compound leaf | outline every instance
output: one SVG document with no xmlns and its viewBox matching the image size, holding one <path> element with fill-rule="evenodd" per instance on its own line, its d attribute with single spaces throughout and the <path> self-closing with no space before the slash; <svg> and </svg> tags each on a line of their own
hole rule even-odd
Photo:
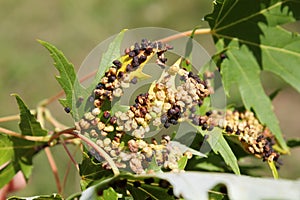
<svg viewBox="0 0 300 200">
<path fill-rule="evenodd" d="M 270 99 L 265 93 L 261 83 L 259 75 L 260 69 L 255 59 L 251 55 L 251 53 L 245 45 L 238 47 L 237 43 L 233 41 L 230 45 L 231 49 L 230 51 L 227 51 L 227 55 L 228 59 L 224 60 L 221 71 L 223 78 L 225 90 L 229 91 L 232 84 L 236 84 L 238 88 L 242 98 L 245 108 L 249 111 L 252 107 L 258 118 L 262 124 L 266 124 L 272 132 L 276 137 L 279 143 L 282 147 L 286 147 L 285 141 L 282 136 L 278 121 L 273 111 L 273 107 Z"/>
<path fill-rule="evenodd" d="M 238 86 L 246 107 L 248 108 L 252 107 L 260 120 L 268 126 L 274 134 L 282 148 L 288 152 L 288 147 L 284 141 L 276 118 L 272 111 L 270 102 L 262 89 L 259 77 L 261 70 L 266 70 L 272 72 L 280 77 L 297 90 L 300 91 L 300 81 L 299 77 L 300 71 L 298 64 L 300 61 L 300 39 L 299 34 L 290 32 L 279 26 L 288 23 L 293 22 L 299 19 L 300 1 L 290 0 L 263 0 L 258 2 L 254 2 L 250 0 L 219 0 L 215 2 L 213 12 L 205 17 L 209 24 L 212 30 L 213 37 L 219 52 L 223 52 L 229 57 L 231 57 L 230 65 L 225 62 L 221 64 L 221 68 L 224 79 L 225 90 L 229 95 L 230 86 L 234 84 Z M 245 84 L 254 86 L 250 90 L 255 93 L 247 93 L 249 90 L 244 90 Z M 247 78 L 247 84 L 244 79 L 250 70 L 251 78 Z M 258 99 L 263 99 L 263 103 L 257 105 Z M 243 53 L 235 54 L 242 48 Z M 257 97 L 248 99 L 251 94 Z M 260 110 L 260 108 L 266 106 L 267 109 Z M 236 68 L 241 68 L 236 71 Z M 257 91 L 252 89 L 258 89 Z M 229 67 L 229 69 L 224 68 Z"/>
</svg>

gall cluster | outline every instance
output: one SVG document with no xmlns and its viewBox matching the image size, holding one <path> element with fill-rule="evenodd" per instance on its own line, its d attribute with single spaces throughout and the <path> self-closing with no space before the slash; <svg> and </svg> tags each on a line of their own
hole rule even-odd
<svg viewBox="0 0 300 200">
<path fill-rule="evenodd" d="M 231 135 L 236 135 L 247 151 L 257 157 L 270 161 L 277 161 L 279 156 L 272 147 L 275 143 L 274 137 L 266 127 L 260 124 L 252 112 L 248 111 L 244 112 L 233 111 L 227 110 L 226 113 L 214 110 L 206 112 L 206 114 L 202 116 L 198 114 L 197 109 L 202 106 L 204 99 L 210 96 L 213 90 L 210 86 L 209 77 L 202 81 L 199 76 L 180 67 L 178 63 L 166 68 L 167 59 L 164 52 L 173 48 L 160 42 L 153 42 L 143 39 L 140 44 L 136 43 L 131 47 L 125 49 L 125 55 L 119 60 L 115 60 L 105 73 L 93 91 L 93 107 L 76 124 L 77 131 L 91 138 L 112 157 L 117 167 L 130 170 L 138 174 L 146 173 L 150 162 L 155 161 L 157 165 L 170 170 L 179 170 L 178 162 L 182 157 L 187 155 L 189 159 L 191 154 L 188 150 L 184 151 L 175 145 L 171 145 L 172 142 L 169 136 L 163 135 L 159 142 L 154 139 L 147 141 L 145 136 L 154 129 L 167 129 L 171 126 L 184 121 L 190 122 L 196 126 L 200 126 L 202 130 L 206 130 L 210 131 L 216 128 L 222 129 L 224 133 Z M 112 113 L 106 107 L 123 95 L 124 89 L 130 87 L 130 84 L 136 84 L 138 80 L 136 73 L 138 69 L 143 67 L 147 61 L 153 57 L 155 54 L 157 58 L 156 63 L 165 69 L 161 77 L 158 81 L 153 82 L 151 86 L 147 92 L 137 96 L 133 103 L 126 112 L 119 111 Z M 102 165 L 106 168 L 111 168 L 104 160 Z M 180 85 L 174 83 L 177 76 L 180 80 Z M 98 160 L 102 160 L 98 154 L 92 151 Z"/>
</svg>

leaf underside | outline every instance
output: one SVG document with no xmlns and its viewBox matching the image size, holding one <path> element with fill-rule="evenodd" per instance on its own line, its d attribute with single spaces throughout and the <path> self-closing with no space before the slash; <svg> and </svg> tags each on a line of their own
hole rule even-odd
<svg viewBox="0 0 300 200">
<path fill-rule="evenodd" d="M 82 192 L 81 199 L 94 199 L 98 197 L 99 191 L 104 191 L 102 197 L 105 195 L 105 190 L 109 190 L 106 194 L 111 193 L 111 198 L 116 195 L 110 187 L 112 185 L 115 191 L 128 190 L 134 199 L 145 199 L 150 197 L 153 199 L 175 199 L 179 197 L 195 200 L 200 199 L 208 199 L 209 195 L 213 194 L 212 188 L 220 184 L 224 185 L 227 189 L 227 193 L 218 193 L 223 196 L 228 196 L 229 199 L 241 199 L 245 200 L 260 199 L 297 199 L 300 194 L 298 189 L 300 185 L 300 181 L 282 180 L 276 180 L 269 178 L 258 178 L 241 175 L 240 177 L 232 174 L 220 173 L 187 172 L 182 173 L 160 173 L 148 175 L 136 175 L 122 174 L 117 177 L 111 178 L 101 182 Z M 162 185 L 156 183 L 162 183 L 161 180 L 167 180 L 171 185 L 163 184 L 168 187 L 162 187 Z M 152 179 L 153 184 L 145 184 L 146 180 L 149 180 Z"/>
</svg>

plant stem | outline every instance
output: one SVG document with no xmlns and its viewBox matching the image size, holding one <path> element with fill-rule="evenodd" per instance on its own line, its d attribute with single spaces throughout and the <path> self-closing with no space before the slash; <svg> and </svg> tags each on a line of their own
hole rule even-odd
<svg viewBox="0 0 300 200">
<path fill-rule="evenodd" d="M 53 96 L 44 100 L 40 103 L 40 105 L 45 106 L 46 106 L 52 103 L 57 100 L 57 99 L 65 94 L 63 90 L 62 90 Z"/>
<path fill-rule="evenodd" d="M 113 172 L 115 176 L 119 175 L 120 174 L 119 170 L 110 156 L 100 147 L 88 138 L 81 134 L 73 133 L 68 133 L 66 134 L 71 134 L 79 138 L 84 142 L 86 143 L 91 147 L 103 158 L 107 161 Z"/>
<path fill-rule="evenodd" d="M 10 121 L 19 120 L 20 119 L 20 115 L 18 113 L 17 115 L 13 115 L 2 117 L 0 119 L 0 124 L 2 122 L 6 122 Z M 36 110 L 30 110 L 30 113 L 34 115 L 36 114 Z"/>
<path fill-rule="evenodd" d="M 73 154 L 72 156 L 69 150 L 66 145 L 65 141 L 62 140 L 62 144 L 64 148 L 67 153 L 68 157 L 69 157 L 71 162 L 75 165 L 76 168 L 79 172 L 79 167 L 73 156 Z"/>
<path fill-rule="evenodd" d="M 45 150 L 45 152 L 47 156 L 49 163 L 53 173 L 55 180 L 58 192 L 60 194 L 62 193 L 62 189 L 61 184 L 59 178 L 58 171 L 55 161 L 49 148 L 50 147 L 46 147 Z"/>
<path fill-rule="evenodd" d="M 2 127 L 0 127 L 0 132 L 10 136 L 20 138 L 26 140 L 38 142 L 45 142 L 49 141 L 50 137 L 48 136 L 35 136 L 23 135 L 20 133 L 15 132 L 4 128 Z"/>
<path fill-rule="evenodd" d="M 116 176 L 120 174 L 119 170 L 112 159 L 105 151 L 92 141 L 88 138 L 81 134 L 77 134 L 77 135 L 81 140 L 85 142 L 90 146 L 95 149 L 96 152 L 107 161 L 110 166 L 111 167 L 114 174 Z"/>
<path fill-rule="evenodd" d="M 66 189 L 66 185 L 69 173 L 70 173 L 71 166 L 72 162 L 75 166 L 78 172 L 79 172 L 79 167 L 75 160 L 74 161 L 74 156 L 79 148 L 76 148 L 72 156 L 64 141 L 62 141 L 62 144 L 68 155 L 70 159 L 68 162 L 67 168 L 63 179 L 62 188 L 62 192 L 63 194 L 65 187 Z"/>
<path fill-rule="evenodd" d="M 192 35 L 193 31 L 194 30 L 190 30 L 188 31 L 187 31 L 180 33 L 164 38 L 158 41 L 160 41 L 164 43 L 184 37 Z M 206 34 L 210 34 L 211 33 L 211 29 L 207 28 L 202 28 L 204 29 L 199 29 L 195 31 L 194 31 L 194 35 Z"/>
<path fill-rule="evenodd" d="M 68 127 L 63 124 L 59 122 L 53 117 L 51 113 L 48 109 L 44 109 L 44 112 L 46 120 L 52 124 L 55 128 L 59 129 L 59 131 L 67 129 Z"/>
<path fill-rule="evenodd" d="M 1 117 L 0 119 L 0 123 L 3 122 L 12 121 L 20 119 L 19 115 L 10 115 L 12 116 Z"/>
<path fill-rule="evenodd" d="M 113 172 L 115 176 L 119 175 L 120 174 L 119 170 L 112 159 L 105 151 L 92 141 L 90 139 L 79 133 L 76 133 L 74 132 L 75 128 L 71 128 L 64 130 L 57 133 L 53 135 L 51 139 L 50 138 L 49 143 L 63 134 L 67 134 L 72 135 L 78 138 L 82 141 L 86 143 L 96 151 L 100 156 L 106 160 L 112 169 Z"/>
</svg>

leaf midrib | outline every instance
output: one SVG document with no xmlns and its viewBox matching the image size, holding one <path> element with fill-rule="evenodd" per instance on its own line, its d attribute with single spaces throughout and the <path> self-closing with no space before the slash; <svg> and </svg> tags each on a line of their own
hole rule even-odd
<svg viewBox="0 0 300 200">
<path fill-rule="evenodd" d="M 62 57 L 60 57 L 59 53 L 61 52 L 56 52 L 55 50 L 55 57 L 57 57 L 55 65 L 56 64 L 57 66 L 56 67 L 58 70 L 61 69 L 63 70 L 63 73 L 65 73 L 68 79 L 68 82 L 66 83 L 73 83 L 71 84 L 64 84 L 67 85 L 70 90 L 72 91 L 72 85 L 74 85 L 74 80 L 71 80 L 70 74 L 68 72 L 67 74 L 66 65 L 67 65 L 71 67 L 71 69 L 73 65 L 69 63 Z M 58 75 L 58 79 L 59 79 L 63 80 L 60 75 L 59 77 Z M 60 65 L 61 66 L 65 66 L 62 68 L 57 67 Z M 63 62 L 62 63 L 62 58 L 65 61 Z M 57 63 L 59 62 L 60 64 Z"/>
<path fill-rule="evenodd" d="M 300 58 L 300 53 L 282 48 L 271 46 L 265 45 L 258 43 L 260 44 L 253 42 L 249 41 L 240 39 L 241 38 L 232 37 L 225 35 L 214 33 L 215 36 L 219 38 L 223 38 L 233 40 L 235 39 L 240 42 L 246 44 L 258 47 L 262 49 L 269 49 L 284 53 L 292 55 L 299 56 Z"/>
<path fill-rule="evenodd" d="M 216 23 L 215 27 L 212 29 L 216 32 L 218 32 L 224 29 L 226 29 L 230 27 L 240 23 L 248 20 L 260 14 L 262 14 L 269 10 L 281 5 L 290 0 L 284 0 L 282 1 L 277 3 L 269 7 L 262 10 L 259 11 L 261 12 L 258 12 L 236 21 L 226 25 L 219 28 L 218 27 L 218 26 L 226 17 L 231 10 L 235 5 L 234 3 L 230 9 L 229 8 L 226 14 L 224 14 L 222 19 Z M 223 10 L 224 5 L 223 3 L 221 10 Z M 238 0 L 236 2 L 237 4 Z M 216 21 L 218 20 L 217 18 Z"/>
</svg>

